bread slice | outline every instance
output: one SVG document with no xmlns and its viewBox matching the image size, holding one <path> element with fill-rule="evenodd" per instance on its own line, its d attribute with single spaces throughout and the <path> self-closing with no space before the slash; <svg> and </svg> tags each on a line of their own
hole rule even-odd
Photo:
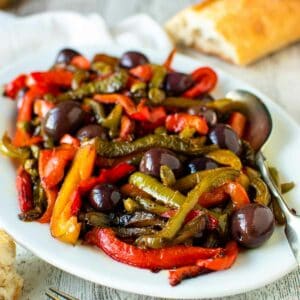
<svg viewBox="0 0 300 300">
<path fill-rule="evenodd" d="M 203 52 L 216 55 L 240 65 L 248 64 L 264 56 L 300 39 L 300 0 L 207 0 L 195 5 L 187 8 L 177 14 L 166 23 L 165 28 L 175 43 L 195 48 Z"/>
<path fill-rule="evenodd" d="M 0 300 L 17 300 L 21 295 L 23 284 L 23 279 L 17 274 L 15 270 L 14 265 L 16 254 L 16 246 L 14 242 L 8 234 L 2 230 L 0 230 Z"/>
</svg>

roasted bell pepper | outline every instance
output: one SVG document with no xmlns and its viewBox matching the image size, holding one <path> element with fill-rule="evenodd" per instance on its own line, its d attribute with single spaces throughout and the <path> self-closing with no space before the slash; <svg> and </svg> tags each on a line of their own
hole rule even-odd
<svg viewBox="0 0 300 300">
<path fill-rule="evenodd" d="M 26 83 L 27 75 L 23 74 L 22 74 L 18 76 L 13 80 L 9 83 L 4 86 L 4 96 L 6 96 L 12 99 L 15 99 L 18 93 L 22 88 L 26 87 Z"/>
<path fill-rule="evenodd" d="M 237 134 L 240 138 L 242 137 L 244 132 L 247 120 L 247 119 L 244 114 L 243 114 L 239 112 L 232 112 L 229 118 L 228 123 Z"/>
<path fill-rule="evenodd" d="M 199 276 L 199 275 L 207 272 L 207 270 L 202 267 L 194 265 L 190 266 L 186 266 L 178 268 L 173 270 L 169 270 L 169 274 L 168 279 L 169 279 L 169 283 L 171 286 L 175 286 L 179 284 L 182 280 Z"/>
<path fill-rule="evenodd" d="M 229 166 L 237 170 L 241 170 L 242 166 L 241 160 L 240 160 L 238 156 L 233 153 L 232 151 L 225 149 L 218 149 L 207 154 L 206 156 L 214 160 L 218 163 L 220 164 Z"/>
<path fill-rule="evenodd" d="M 196 116 L 185 113 L 175 113 L 177 114 L 169 115 L 167 116 L 165 125 L 167 129 L 168 130 L 172 132 L 179 132 L 183 130 L 183 129 L 187 127 L 194 128 L 199 134 L 204 135 L 208 133 L 208 128 L 209 130 L 207 123 L 205 119 L 199 116 Z"/>
<path fill-rule="evenodd" d="M 96 94 L 93 99 L 101 103 L 108 104 L 119 104 L 123 107 L 127 114 L 131 115 L 132 114 L 136 112 L 136 108 L 134 102 L 127 96 L 120 94 Z"/>
<path fill-rule="evenodd" d="M 220 248 L 215 248 L 213 249 L 197 247 L 176 246 L 160 249 L 153 249 L 145 250 L 132 245 L 130 245 L 117 239 L 113 230 L 109 228 L 103 228 L 101 229 L 95 228 L 86 234 L 86 241 L 91 244 L 95 245 L 104 251 L 107 255 L 120 262 L 141 268 L 153 270 L 167 269 L 177 267 L 195 264 L 198 260 L 211 258 L 222 254 L 223 250 Z"/>
<path fill-rule="evenodd" d="M 271 196 L 268 188 L 264 181 L 259 177 L 254 177 L 250 178 L 250 185 L 255 189 L 256 193 L 254 201 L 260 204 L 265 206 L 269 205 L 271 198 Z"/>
<path fill-rule="evenodd" d="M 152 66 L 148 64 L 144 64 L 146 65 L 140 65 L 134 68 L 130 69 L 129 73 L 144 82 L 148 82 L 152 77 L 153 73 Z"/>
<path fill-rule="evenodd" d="M 65 144 L 59 147 L 51 149 L 45 149 L 40 151 L 38 167 L 39 171 L 39 174 L 43 187 L 49 189 L 54 187 L 63 179 L 66 166 L 71 161 L 72 161 L 76 153 L 76 148 L 71 145 Z"/>
<path fill-rule="evenodd" d="M 245 190 L 242 185 L 236 182 L 229 182 L 211 191 L 202 194 L 202 195 L 199 199 L 198 203 L 202 206 L 206 208 L 214 206 L 216 206 L 222 203 L 227 199 L 228 199 L 228 195 L 231 198 L 233 205 L 234 208 L 237 209 L 241 208 L 246 205 L 250 203 L 250 201 L 246 191 Z"/>
<path fill-rule="evenodd" d="M 165 62 L 164 61 L 163 65 L 167 70 L 172 71 L 171 65 L 173 61 L 174 57 L 176 53 L 176 49 L 174 48 L 170 53 L 167 58 Z"/>
<path fill-rule="evenodd" d="M 91 65 L 89 60 L 83 56 L 81 55 L 77 55 L 73 57 L 70 63 L 72 65 L 80 69 L 89 70 Z"/>
<path fill-rule="evenodd" d="M 153 107 L 153 108 L 146 105 L 146 100 L 144 99 L 138 104 L 137 108 L 137 112 L 133 114 L 130 115 L 130 118 L 139 121 L 144 122 L 148 122 L 156 124 L 156 127 L 160 126 L 163 124 L 166 117 L 166 112 L 163 106 Z"/>
<path fill-rule="evenodd" d="M 33 197 L 33 187 L 31 178 L 29 174 L 25 171 L 23 167 L 19 167 L 16 179 L 16 187 L 18 195 L 18 201 L 20 209 L 22 213 L 25 213 L 29 211 L 34 208 Z"/>
<path fill-rule="evenodd" d="M 33 109 L 35 114 L 37 115 L 42 119 L 44 118 L 50 109 L 54 108 L 55 104 L 49 101 L 44 100 L 40 99 L 38 99 L 34 101 L 34 105 Z"/>
<path fill-rule="evenodd" d="M 119 139 L 123 141 L 128 141 L 132 140 L 132 136 L 135 126 L 135 124 L 133 120 L 129 120 L 131 119 L 125 115 L 123 115 L 121 119 L 120 131 L 119 135 Z"/>
<path fill-rule="evenodd" d="M 56 69 L 52 70 L 43 72 L 33 72 L 28 75 L 26 82 L 29 87 L 38 85 L 47 86 L 54 86 L 69 87 L 71 84 L 73 77 L 73 73 L 69 71 L 62 69 Z"/>
<path fill-rule="evenodd" d="M 215 145 L 203 146 L 203 142 L 198 140 L 196 141 L 191 139 L 189 140 L 183 140 L 176 135 L 170 135 L 150 134 L 138 139 L 137 139 L 132 142 L 127 142 L 115 141 L 109 142 L 96 137 L 95 140 L 97 152 L 100 156 L 102 156 L 110 158 L 123 156 L 149 149 L 153 147 L 159 147 L 166 148 L 172 150 L 176 152 L 188 154 L 193 155 L 198 155 L 205 154 L 212 151 L 218 147 Z"/>
<path fill-rule="evenodd" d="M 75 244 L 79 236 L 81 225 L 78 221 L 76 216 L 72 215 L 72 207 L 73 203 L 71 197 L 80 182 L 87 179 L 91 176 L 94 166 L 96 151 L 94 144 L 87 144 L 78 149 L 72 165 L 64 181 L 60 190 L 54 206 L 52 217 L 51 216 L 50 228 L 52 236 L 68 243 Z"/>
<path fill-rule="evenodd" d="M 118 136 L 120 121 L 121 123 L 122 113 L 123 109 L 121 104 L 116 104 L 107 117 L 103 120 L 102 125 L 102 126 L 107 128 L 108 130 L 109 128 L 109 135 L 111 138 L 115 138 Z"/>
<path fill-rule="evenodd" d="M 47 189 L 46 187 L 45 191 L 47 200 L 47 207 L 44 213 L 43 214 L 37 221 L 41 223 L 48 223 L 50 222 L 54 206 L 57 196 L 58 192 L 57 188 Z"/>
<path fill-rule="evenodd" d="M 191 87 L 191 88 L 184 92 L 183 97 L 192 98 L 194 98 L 200 95 L 202 95 L 211 91 L 215 86 L 217 82 L 217 74 L 211 68 L 207 67 L 201 67 L 192 72 L 191 76 L 195 83 L 195 85 Z"/>
</svg>

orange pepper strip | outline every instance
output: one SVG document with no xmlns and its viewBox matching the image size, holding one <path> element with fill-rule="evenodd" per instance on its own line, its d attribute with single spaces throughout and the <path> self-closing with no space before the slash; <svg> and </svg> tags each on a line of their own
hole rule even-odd
<svg viewBox="0 0 300 300">
<path fill-rule="evenodd" d="M 121 119 L 121 123 L 120 130 L 119 138 L 124 141 L 129 141 L 133 132 L 135 126 L 134 121 L 130 120 L 126 115 L 123 115 Z"/>
<path fill-rule="evenodd" d="M 91 176 L 94 166 L 96 155 L 96 149 L 94 144 L 87 144 L 78 149 L 72 165 L 64 181 L 60 190 L 54 206 L 52 217 L 51 216 L 50 228 L 52 236 L 64 242 L 75 244 L 78 239 L 80 233 L 81 225 L 78 221 L 76 216 L 72 215 L 72 195 L 81 181 L 87 179 Z"/>
<path fill-rule="evenodd" d="M 169 271 L 169 277 L 168 275 L 169 283 L 171 286 L 175 286 L 179 284 L 184 279 L 196 277 L 206 272 L 206 270 L 202 267 L 192 265 L 194 266 L 186 266 L 182 267 L 172 270 Z"/>
<path fill-rule="evenodd" d="M 45 100 L 39 99 L 37 99 L 34 103 L 34 107 L 33 109 L 35 114 L 39 116 L 40 118 L 44 118 L 50 109 L 54 108 L 54 103 Z"/>
<path fill-rule="evenodd" d="M 47 208 L 45 212 L 43 214 L 37 221 L 41 223 L 49 223 L 51 218 L 55 202 L 57 197 L 58 191 L 58 189 L 57 188 L 54 188 L 50 189 L 45 189 L 45 191 L 47 199 Z"/>
<path fill-rule="evenodd" d="M 143 82 L 147 82 L 152 78 L 153 74 L 153 70 L 151 66 L 152 65 L 146 64 L 144 65 L 140 65 L 134 68 L 130 69 L 129 73 L 134 76 L 143 81 Z"/>
<path fill-rule="evenodd" d="M 176 53 L 176 49 L 174 48 L 170 53 L 167 58 L 163 65 L 167 70 L 172 71 L 171 65 L 173 61 L 174 57 Z"/>
<path fill-rule="evenodd" d="M 245 116 L 242 113 L 238 112 L 232 112 L 229 119 L 228 123 L 237 134 L 240 138 L 242 137 L 244 132 L 247 120 Z"/>
<path fill-rule="evenodd" d="M 202 194 L 198 202 L 203 207 L 207 208 L 218 205 L 222 203 L 230 196 L 231 199 L 233 203 L 234 208 L 237 209 L 241 208 L 246 205 L 250 203 L 250 201 L 246 191 L 242 185 L 236 182 L 229 182 L 213 190 Z"/>
<path fill-rule="evenodd" d="M 83 56 L 82 55 L 78 55 L 74 57 L 73 57 L 71 61 L 71 65 L 72 65 L 81 69 L 88 70 L 89 70 L 91 65 L 89 60 Z"/>
<path fill-rule="evenodd" d="M 120 94 L 98 94 L 94 96 L 94 100 L 95 100 L 101 103 L 108 104 L 115 104 L 117 103 L 121 105 L 124 109 L 128 115 L 130 115 L 136 112 L 136 107 L 133 101 L 128 97 L 124 95 Z"/>
</svg>

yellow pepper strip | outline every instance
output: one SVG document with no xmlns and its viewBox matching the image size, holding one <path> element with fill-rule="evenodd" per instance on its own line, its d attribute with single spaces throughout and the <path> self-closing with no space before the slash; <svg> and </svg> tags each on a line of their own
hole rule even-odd
<svg viewBox="0 0 300 300">
<path fill-rule="evenodd" d="M 208 157 L 212 159 L 218 163 L 224 165 L 230 166 L 235 169 L 237 170 L 241 170 L 242 166 L 242 164 L 239 158 L 233 152 L 229 150 L 220 149 L 211 152 L 206 155 Z"/>
<path fill-rule="evenodd" d="M 91 176 L 93 169 L 96 156 L 96 149 L 94 144 L 85 144 L 77 152 L 72 165 L 64 181 L 57 198 L 54 207 L 52 217 L 51 216 L 50 228 L 52 236 L 60 240 L 68 243 L 75 244 L 79 236 L 81 225 L 78 221 L 76 216 L 72 215 L 71 211 L 72 203 L 72 195 L 81 181 L 87 179 Z"/>
</svg>

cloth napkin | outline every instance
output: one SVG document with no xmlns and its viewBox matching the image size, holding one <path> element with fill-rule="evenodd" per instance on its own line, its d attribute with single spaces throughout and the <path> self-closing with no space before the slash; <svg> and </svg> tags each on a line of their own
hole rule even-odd
<svg viewBox="0 0 300 300">
<path fill-rule="evenodd" d="M 159 24 L 148 16 L 142 14 L 133 16 L 123 21 L 110 29 L 101 16 L 97 14 L 82 15 L 74 12 L 60 11 L 62 12 L 48 12 L 25 17 L 16 17 L 6 13 L 0 12 L 0 68 L 13 62 L 29 54 L 55 47 L 78 46 L 105 46 L 113 43 L 132 47 L 132 49 L 140 47 L 169 52 L 172 48 L 172 44 L 164 31 Z"/>
</svg>

